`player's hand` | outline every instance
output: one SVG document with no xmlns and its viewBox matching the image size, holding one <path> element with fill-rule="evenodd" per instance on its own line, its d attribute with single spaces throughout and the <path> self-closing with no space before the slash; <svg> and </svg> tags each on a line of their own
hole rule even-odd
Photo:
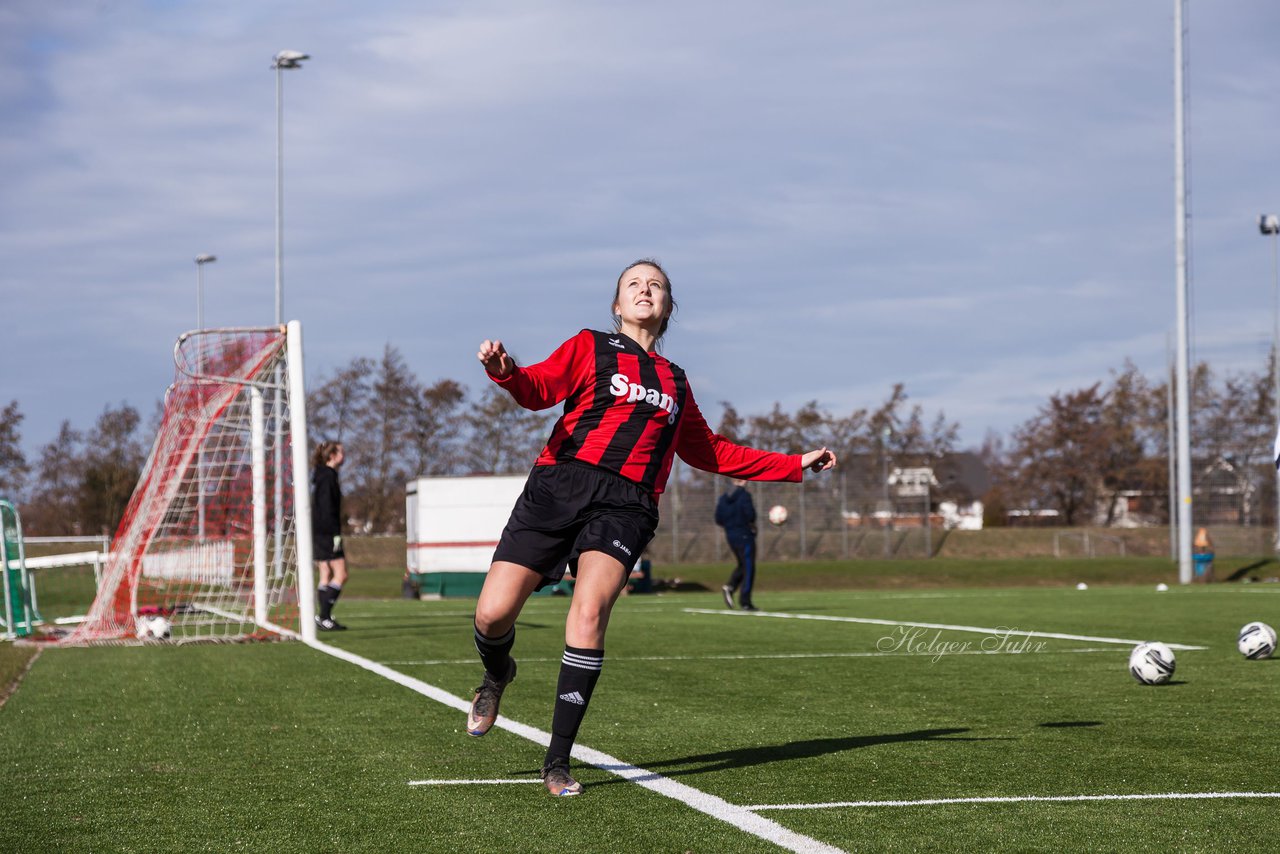
<svg viewBox="0 0 1280 854">
<path fill-rule="evenodd" d="M 514 368 L 514 362 L 507 353 L 501 341 L 485 339 L 480 346 L 478 354 L 479 359 L 489 374 L 498 378 L 504 378 L 510 375 Z"/>
<path fill-rule="evenodd" d="M 803 455 L 801 461 L 802 469 L 809 469 L 816 473 L 836 468 L 837 461 L 836 454 L 825 447 L 818 450 L 811 451 Z"/>
</svg>

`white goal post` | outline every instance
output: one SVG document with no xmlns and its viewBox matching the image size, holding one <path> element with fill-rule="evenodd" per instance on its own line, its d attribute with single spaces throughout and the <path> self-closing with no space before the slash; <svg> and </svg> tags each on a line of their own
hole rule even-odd
<svg viewBox="0 0 1280 854">
<path fill-rule="evenodd" d="M 285 326 L 195 330 L 180 336 L 173 349 L 177 377 L 166 393 L 161 426 L 107 556 L 98 592 L 85 620 L 62 643 L 87 644 L 137 639 L 155 641 L 237 640 L 255 636 L 315 638 L 315 598 L 310 511 L 309 470 L 301 324 L 293 320 Z"/>
</svg>

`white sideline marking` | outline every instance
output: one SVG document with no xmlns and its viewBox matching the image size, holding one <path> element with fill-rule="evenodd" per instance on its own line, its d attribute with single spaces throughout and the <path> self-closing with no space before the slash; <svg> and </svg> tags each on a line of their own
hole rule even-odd
<svg viewBox="0 0 1280 854">
<path fill-rule="evenodd" d="M 1136 645 L 1144 641 L 1119 638 L 1100 637 L 1072 634 L 1018 630 L 1005 627 L 984 627 L 866 618 L 760 611 L 753 612 L 731 611 L 720 609 L 699 609 L 685 608 L 684 612 L 689 613 L 751 618 L 760 617 L 857 623 L 898 627 L 902 626 L 939 629 L 1001 635 L 1013 635 L 1129 645 Z M 1189 650 L 1204 650 L 1208 647 L 1165 642 L 1170 649 Z"/>
<path fill-rule="evenodd" d="M 881 651 L 864 651 L 862 652 L 746 654 L 686 656 L 609 656 L 610 665 L 630 661 L 690 661 L 795 659 L 869 658 L 874 657 L 914 657 L 929 653 Z M 474 665 L 478 659 L 473 657 L 462 659 L 416 660 L 408 661 L 389 661 L 385 664 L 397 666 Z M 1086 648 L 1054 650 L 1036 654 L 1063 654 L 1114 653 L 1112 648 Z M 958 650 L 947 655 L 1008 655 L 1027 654 L 1010 650 Z M 560 663 L 560 658 L 522 658 L 520 662 L 543 663 Z"/>
<path fill-rule="evenodd" d="M 845 854 L 840 849 L 790 830 L 743 807 L 731 804 L 724 800 L 658 774 L 629 764 L 607 754 L 581 745 L 576 745 L 571 753 L 573 757 L 725 822 L 736 828 L 799 854 Z M 464 713 L 470 710 L 470 702 L 429 684 L 342 649 L 317 641 L 309 645 L 314 649 L 351 663 Z M 499 715 L 495 725 L 545 747 L 549 745 L 551 734 Z"/>
<path fill-rule="evenodd" d="M 981 797 L 942 799 L 834 802 L 832 803 L 759 805 L 742 807 L 748 810 L 805 810 L 839 808 L 921 806 L 963 804 L 1012 803 L 1035 802 L 1075 802 L 1141 800 L 1178 800 L 1264 798 L 1271 799 L 1280 798 L 1280 792 L 1212 792 L 1208 793 L 1113 794 L 1093 795 Z"/>
<path fill-rule="evenodd" d="M 413 786 L 442 785 L 473 785 L 496 784 L 515 784 L 542 783 L 539 778 L 523 778 L 521 779 L 475 779 L 453 780 L 429 780 L 409 781 L 408 785 Z"/>
</svg>

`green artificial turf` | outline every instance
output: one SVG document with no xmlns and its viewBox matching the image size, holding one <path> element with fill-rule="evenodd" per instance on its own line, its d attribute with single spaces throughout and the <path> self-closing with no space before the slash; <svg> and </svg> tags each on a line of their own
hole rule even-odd
<svg viewBox="0 0 1280 854">
<path fill-rule="evenodd" d="M 1251 619 L 1280 625 L 1280 585 L 1220 585 L 1156 591 L 1154 584 L 897 590 L 770 590 L 764 576 L 757 600 L 765 614 L 727 613 L 717 592 L 637 596 L 621 599 L 610 626 L 604 671 L 578 742 L 738 806 L 961 798 L 1280 791 L 1275 740 L 1269 737 L 1280 680 L 1280 660 L 1245 661 L 1235 649 L 1235 631 Z M 535 779 L 544 748 L 502 728 L 476 740 L 462 733 L 463 713 L 367 671 L 296 643 L 52 649 L 42 655 L 0 713 L 6 819 L 0 826 L 0 851 L 781 851 L 729 823 L 589 765 L 575 765 L 586 792 L 576 799 L 551 799 L 537 783 L 410 786 L 412 780 Z M 1277 799 L 1230 799 L 865 806 L 757 811 L 761 816 L 831 847 L 853 851 L 1233 850 L 1271 847 L 1280 827 Z M 471 601 L 353 600 L 340 602 L 337 614 L 352 630 L 321 639 L 467 699 L 480 678 L 471 637 Z M 549 728 L 567 599 L 531 599 L 517 628 L 518 677 L 503 699 L 502 714 L 541 731 Z M 1126 671 L 1130 639 L 1208 647 L 1179 651 L 1172 684 L 1142 687 Z M 1007 629 L 1088 636 L 1019 638 Z"/>
</svg>

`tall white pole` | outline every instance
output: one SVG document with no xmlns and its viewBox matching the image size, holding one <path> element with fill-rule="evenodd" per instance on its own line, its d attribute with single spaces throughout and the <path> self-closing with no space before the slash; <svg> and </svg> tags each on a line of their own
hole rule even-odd
<svg viewBox="0 0 1280 854">
<path fill-rule="evenodd" d="M 891 430 L 887 425 L 882 431 L 881 453 L 882 457 L 882 495 L 883 507 L 885 515 L 882 519 L 883 537 L 883 556 L 887 559 L 890 555 L 890 531 L 889 527 L 892 516 L 890 509 L 888 473 L 888 442 L 891 436 Z"/>
<path fill-rule="evenodd" d="M 275 324 L 283 324 L 283 129 L 283 70 L 301 68 L 301 62 L 310 58 L 308 54 L 284 49 L 275 55 L 272 67 L 277 72 L 276 87 L 277 140 L 276 161 L 276 213 Z M 275 511 L 275 548 L 273 565 L 276 578 L 283 574 L 283 446 L 283 412 L 281 386 L 285 377 L 278 375 L 272 410 L 273 429 L 273 471 Z M 305 466 L 301 471 L 305 474 Z"/>
<path fill-rule="evenodd" d="M 277 62 L 276 95 L 277 139 L 276 162 L 276 202 L 275 267 L 274 315 L 277 326 L 283 322 L 283 142 L 283 67 Z"/>
<path fill-rule="evenodd" d="M 205 542 L 206 536 L 205 489 L 204 478 L 203 455 L 204 441 L 202 441 L 197 450 L 197 466 L 198 540 L 201 545 Z M 205 264 L 217 261 L 216 256 L 207 253 L 199 255 L 195 258 L 197 269 L 197 331 L 204 331 L 203 307 L 203 268 Z M 197 371 L 203 374 L 203 335 L 196 338 Z M 203 386 L 198 385 L 201 407 L 204 403 Z"/>
<path fill-rule="evenodd" d="M 1275 330 L 1273 341 L 1273 363 L 1276 375 L 1274 387 L 1276 396 L 1276 418 L 1278 431 L 1280 428 L 1280 228 L 1271 230 L 1273 249 L 1273 259 L 1274 291 L 1276 295 Z M 1277 512 L 1275 550 L 1280 553 L 1280 467 L 1276 467 Z"/>
<path fill-rule="evenodd" d="M 1169 555 L 1171 560 L 1176 560 L 1178 555 L 1178 514 L 1176 461 L 1175 396 L 1174 392 L 1175 378 L 1174 360 L 1171 341 L 1167 335 L 1166 368 L 1168 372 L 1167 377 L 1167 434 L 1169 523 L 1170 538 Z"/>
<path fill-rule="evenodd" d="M 206 538 L 205 491 L 203 464 L 203 440 L 197 447 L 196 463 L 197 485 L 198 536 L 201 558 L 203 561 L 203 548 Z M 197 331 L 203 330 L 203 263 L 198 256 L 196 260 L 197 270 Z M 196 336 L 197 371 L 203 374 L 203 336 Z M 198 397 L 202 410 L 204 401 L 202 386 L 197 383 Z"/>
<path fill-rule="evenodd" d="M 316 612 L 311 517 L 308 470 L 308 446 L 302 352 L 302 333 L 299 321 L 291 321 L 287 327 L 287 352 L 289 391 L 289 410 L 292 444 L 293 491 L 295 520 L 295 548 L 298 565 L 297 575 L 300 630 L 304 640 L 310 644 L 316 641 L 315 616 Z"/>
<path fill-rule="evenodd" d="M 283 573 L 283 528 L 284 524 L 283 493 L 283 421 L 281 385 L 284 379 L 278 371 L 272 409 L 273 437 L 273 450 L 274 546 L 274 574 L 278 579 Z M 282 84 L 284 68 L 277 59 L 274 67 L 277 72 L 276 85 L 277 139 L 276 164 L 276 220 L 275 253 L 275 324 L 283 324 L 283 127 Z"/>
<path fill-rule="evenodd" d="M 1274 277 L 1273 294 L 1273 315 L 1274 321 L 1272 353 L 1273 391 L 1275 395 L 1275 416 L 1278 429 L 1280 429 L 1280 239 L 1280 224 L 1274 216 L 1263 215 L 1260 219 L 1260 227 L 1263 234 L 1272 236 L 1273 252 L 1273 273 Z M 1280 467 L 1276 467 L 1277 508 L 1276 533 L 1273 549 L 1280 553 Z"/>
<path fill-rule="evenodd" d="M 1184 28 L 1183 23 L 1184 0 L 1174 0 L 1175 53 L 1175 200 L 1176 270 L 1176 377 L 1177 385 L 1176 404 L 1177 472 L 1179 503 L 1178 508 L 1178 558 L 1180 583 L 1189 584 L 1192 579 L 1192 500 L 1189 402 L 1189 353 L 1185 162 Z"/>
</svg>

